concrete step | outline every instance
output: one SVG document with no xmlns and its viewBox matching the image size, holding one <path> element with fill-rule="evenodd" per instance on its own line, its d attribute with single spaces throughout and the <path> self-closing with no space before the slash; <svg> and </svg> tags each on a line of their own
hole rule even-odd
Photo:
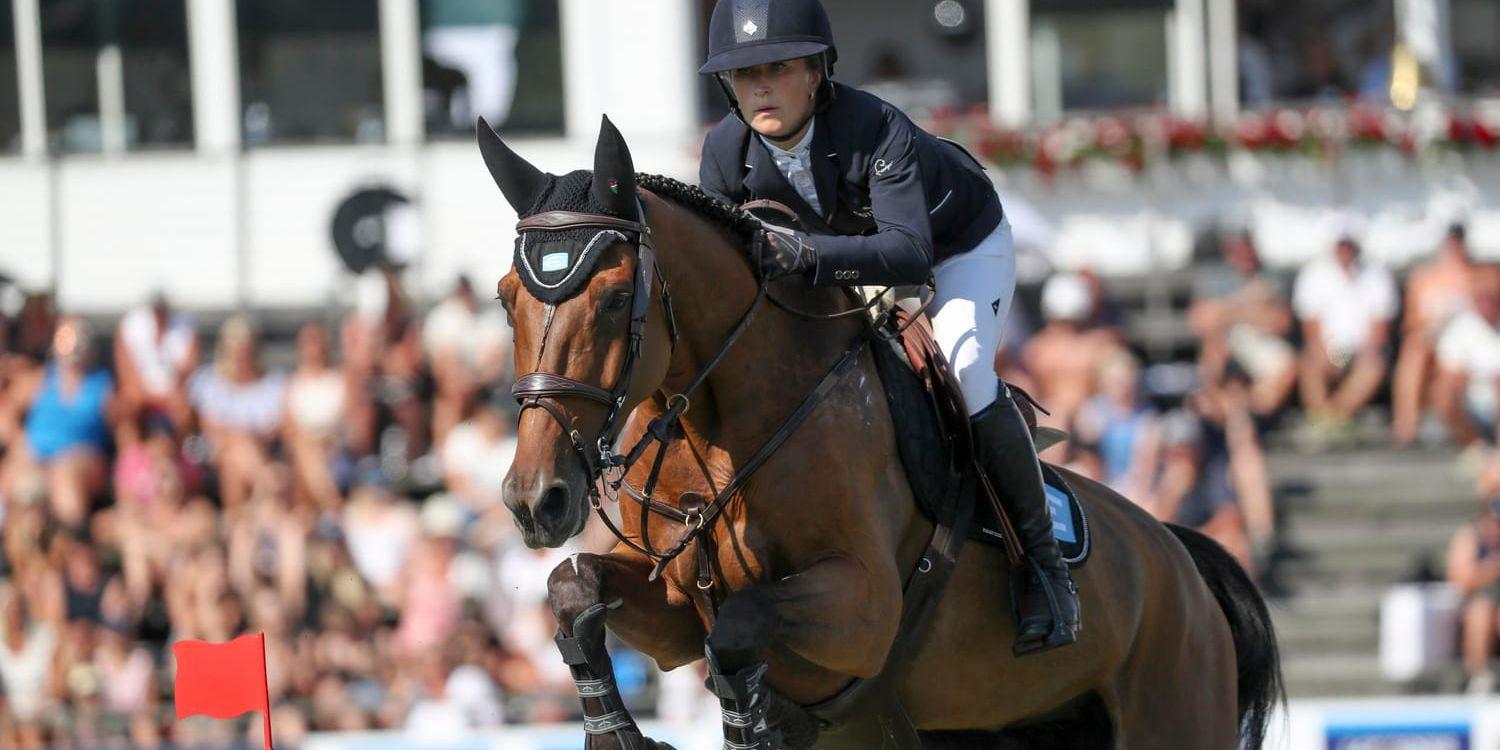
<svg viewBox="0 0 1500 750">
<path fill-rule="evenodd" d="M 1284 660 L 1283 673 L 1289 697 L 1342 696 L 1355 697 L 1400 694 L 1403 687 L 1382 680 L 1376 655 L 1372 653 L 1368 655 L 1313 655 Z"/>
<path fill-rule="evenodd" d="M 1286 629 L 1278 627 L 1278 641 L 1284 660 L 1291 661 L 1304 658 L 1340 655 L 1361 657 L 1379 653 L 1379 631 L 1377 622 L 1349 624 L 1335 628 L 1305 629 Z"/>
<path fill-rule="evenodd" d="M 1448 518 L 1375 519 L 1363 517 L 1332 518 L 1323 516 L 1299 517 L 1287 524 L 1280 537 L 1282 547 L 1300 554 L 1317 555 L 1352 550 L 1373 552 L 1380 551 L 1396 556 L 1406 556 L 1412 553 L 1445 549 L 1460 524 Z"/>
<path fill-rule="evenodd" d="M 1325 551 L 1320 554 L 1310 554 L 1277 562 L 1276 573 L 1283 580 L 1294 586 L 1299 582 L 1314 582 L 1325 585 L 1387 585 L 1406 581 L 1425 569 L 1435 574 L 1441 572 L 1441 554 L 1437 551 L 1424 554 L 1419 551 L 1406 555 L 1393 555 L 1384 550 L 1364 550 L 1350 549 Z"/>
<path fill-rule="evenodd" d="M 1290 524 L 1298 520 L 1326 521 L 1353 524 L 1365 521 L 1388 523 L 1408 521 L 1439 521 L 1456 526 L 1472 519 L 1479 508 L 1472 489 L 1467 487 L 1459 488 L 1356 488 L 1336 489 L 1322 488 L 1310 493 L 1280 485 L 1275 488 L 1279 514 Z"/>
<path fill-rule="evenodd" d="M 1348 484 L 1362 485 L 1407 480 L 1417 476 L 1429 481 L 1444 479 L 1469 480 L 1454 452 L 1447 450 L 1405 450 L 1384 449 L 1345 454 L 1321 454 L 1305 455 L 1283 451 L 1273 451 L 1267 455 L 1268 469 L 1273 481 L 1301 480 L 1321 486 Z"/>
</svg>

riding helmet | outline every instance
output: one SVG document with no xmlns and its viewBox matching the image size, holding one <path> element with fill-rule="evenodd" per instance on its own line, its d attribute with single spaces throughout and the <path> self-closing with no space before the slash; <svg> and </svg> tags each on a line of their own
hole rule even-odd
<svg viewBox="0 0 1500 750">
<path fill-rule="evenodd" d="M 823 54 L 826 70 L 830 71 L 837 56 L 829 17 L 820 0 L 717 0 L 709 25 L 708 59 L 699 70 L 700 74 L 714 74 L 726 71 Z"/>
</svg>

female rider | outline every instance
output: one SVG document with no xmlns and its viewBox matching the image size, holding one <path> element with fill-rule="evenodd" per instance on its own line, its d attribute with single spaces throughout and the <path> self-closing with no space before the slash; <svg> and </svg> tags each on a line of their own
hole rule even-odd
<svg viewBox="0 0 1500 750">
<path fill-rule="evenodd" d="M 718 0 L 709 25 L 709 57 L 699 72 L 714 76 L 730 99 L 733 117 L 726 117 L 708 134 L 703 149 L 699 180 L 705 191 L 733 205 L 769 198 L 795 209 L 804 232 L 765 232 L 761 271 L 769 278 L 803 274 L 815 285 L 920 284 L 931 275 L 937 288 L 930 310 L 935 336 L 959 383 L 969 410 L 979 454 L 1032 563 L 1014 650 L 1019 655 L 1073 643 L 1079 611 L 1073 585 L 1055 540 L 1033 444 L 1020 411 L 994 372 L 993 362 L 1015 287 L 1015 261 L 1010 228 L 992 185 L 979 164 L 960 147 L 927 134 L 888 102 L 830 79 L 837 56 L 829 19 L 819 0 Z"/>
</svg>

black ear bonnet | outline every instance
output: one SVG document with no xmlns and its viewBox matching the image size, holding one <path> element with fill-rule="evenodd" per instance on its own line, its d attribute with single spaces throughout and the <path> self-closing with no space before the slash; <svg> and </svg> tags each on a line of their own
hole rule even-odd
<svg viewBox="0 0 1500 750">
<path fill-rule="evenodd" d="M 578 294 L 586 285 L 603 251 L 616 242 L 636 243 L 638 239 L 616 229 L 573 228 L 560 230 L 526 230 L 517 235 L 514 266 L 525 287 L 536 299 L 549 304 L 558 304 Z M 619 206 L 606 206 L 592 195 L 593 173 L 584 169 L 561 176 L 552 176 L 533 209 L 523 214 L 522 218 L 546 211 L 565 211 L 633 218 L 633 212 L 622 216 Z M 628 199 L 634 201 L 633 186 Z"/>
</svg>

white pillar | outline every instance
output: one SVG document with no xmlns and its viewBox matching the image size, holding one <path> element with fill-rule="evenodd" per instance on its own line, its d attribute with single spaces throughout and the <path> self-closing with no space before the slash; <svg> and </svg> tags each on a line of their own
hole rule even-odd
<svg viewBox="0 0 1500 750">
<path fill-rule="evenodd" d="M 1063 51 L 1060 35 L 1055 25 L 1048 23 L 1040 23 L 1035 25 L 1030 36 L 1031 87 L 1033 108 L 1030 114 L 1031 121 L 1038 124 L 1050 124 L 1061 120 L 1064 111 L 1063 90 Z"/>
<path fill-rule="evenodd" d="M 44 158 L 47 151 L 46 117 L 41 44 L 41 33 L 38 0 L 13 0 L 13 19 L 16 48 L 22 154 L 29 158 Z"/>
<path fill-rule="evenodd" d="M 235 0 L 187 0 L 188 36 L 196 148 L 201 153 L 213 153 L 238 150 L 241 142 L 241 105 Z"/>
<path fill-rule="evenodd" d="M 704 33 L 697 22 L 695 0 L 632 0 L 628 2 L 601 2 L 597 0 L 562 0 L 560 9 L 564 72 L 565 128 L 569 138 L 592 139 L 597 136 L 601 114 L 607 114 L 627 137 L 697 138 L 699 127 L 697 38 Z"/>
<path fill-rule="evenodd" d="M 1174 114 L 1190 118 L 1201 118 L 1207 116 L 1207 60 L 1204 47 L 1204 0 L 1176 0 L 1175 10 L 1167 16 L 1168 49 L 1169 105 Z"/>
<path fill-rule="evenodd" d="M 1030 58 L 1030 35 L 1029 0 L 986 0 L 985 8 L 989 98 L 991 119 L 998 125 L 1008 127 L 1020 127 L 1029 124 L 1032 117 Z"/>
<path fill-rule="evenodd" d="M 394 144 L 419 144 L 424 136 L 421 67 L 421 51 L 418 0 L 379 0 L 379 21 L 382 65 L 384 112 L 387 142 Z"/>
<path fill-rule="evenodd" d="M 99 48 L 96 60 L 96 76 L 98 105 L 101 129 L 101 147 L 104 154 L 117 155 L 126 151 L 126 107 L 122 52 L 118 43 L 112 43 Z"/>
<path fill-rule="evenodd" d="M 1235 0 L 1208 0 L 1208 52 L 1209 58 L 1211 111 L 1216 120 L 1229 121 L 1237 117 L 1239 112 L 1238 37 Z"/>
</svg>

